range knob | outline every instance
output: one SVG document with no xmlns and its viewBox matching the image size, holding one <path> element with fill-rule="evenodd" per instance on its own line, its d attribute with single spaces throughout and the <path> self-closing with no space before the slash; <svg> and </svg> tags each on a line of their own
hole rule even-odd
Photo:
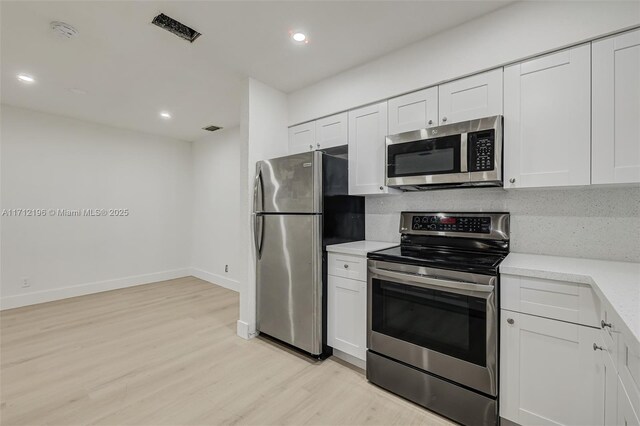
<svg viewBox="0 0 640 426">
<path fill-rule="evenodd" d="M 436 225 L 434 224 L 429 224 L 427 228 L 430 230 L 436 230 Z"/>
</svg>

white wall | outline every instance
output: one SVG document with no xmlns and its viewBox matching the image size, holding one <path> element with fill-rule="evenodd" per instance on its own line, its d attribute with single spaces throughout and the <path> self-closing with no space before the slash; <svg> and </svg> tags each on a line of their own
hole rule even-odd
<svg viewBox="0 0 640 426">
<path fill-rule="evenodd" d="M 443 32 L 373 61 L 344 72 L 292 93 L 288 95 L 290 125 L 314 119 L 453 79 L 586 40 L 640 24 L 640 1 L 549 1 L 524 1 L 515 3 L 455 28 Z"/>
<path fill-rule="evenodd" d="M 234 290 L 238 291 L 246 269 L 246 257 L 240 254 L 240 199 L 245 190 L 240 183 L 241 143 L 240 128 L 236 127 L 217 131 L 193 143 L 193 193 L 194 199 L 191 267 L 192 275 Z M 225 273 L 225 265 L 229 265 L 229 270 Z"/>
<path fill-rule="evenodd" d="M 2 217 L 2 273 L 0 287 L 2 307 L 12 307 L 188 275 L 189 270 L 192 200 L 191 143 L 119 129 L 3 105 L 1 113 L 1 203 L 3 209 L 35 208 L 50 209 L 129 209 L 129 217 Z M 29 288 L 21 288 L 21 277 L 28 277 L 31 284 Z"/>
<path fill-rule="evenodd" d="M 252 208 L 253 186 L 255 174 L 255 163 L 260 160 L 288 155 L 287 104 L 287 98 L 285 94 L 253 79 L 247 79 L 241 110 L 241 163 L 242 176 L 241 183 L 245 189 L 244 196 L 241 200 L 241 251 L 246 257 L 246 275 L 240 284 L 240 317 L 237 328 L 238 335 L 245 338 L 255 336 L 256 306 L 255 253 L 252 230 Z"/>
<path fill-rule="evenodd" d="M 406 193 L 398 195 L 366 197 L 366 239 L 399 242 L 399 219 L 401 211 L 505 211 L 511 213 L 511 251 L 562 256 L 640 262 L 640 187 L 601 187 L 507 190 L 496 188 L 456 189 Z"/>
</svg>

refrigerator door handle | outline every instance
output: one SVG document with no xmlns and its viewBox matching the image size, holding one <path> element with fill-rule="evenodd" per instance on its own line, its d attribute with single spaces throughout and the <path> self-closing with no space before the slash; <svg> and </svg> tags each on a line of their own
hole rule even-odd
<svg viewBox="0 0 640 426">
<path fill-rule="evenodd" d="M 257 259 L 261 259 L 261 253 L 263 238 L 264 228 L 263 223 L 264 217 L 260 214 L 253 213 L 254 229 L 254 241 Z"/>
<path fill-rule="evenodd" d="M 264 207 L 263 196 L 264 198 L 263 190 L 262 175 L 260 166 L 258 165 L 254 182 L 254 212 L 262 212 Z"/>
</svg>

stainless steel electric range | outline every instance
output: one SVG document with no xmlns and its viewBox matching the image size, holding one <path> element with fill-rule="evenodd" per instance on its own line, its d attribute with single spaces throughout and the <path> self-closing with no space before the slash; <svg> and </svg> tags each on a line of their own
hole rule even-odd
<svg viewBox="0 0 640 426">
<path fill-rule="evenodd" d="M 496 425 L 498 421 L 498 345 L 499 281 L 498 266 L 509 252 L 509 213 L 454 213 L 402 212 L 400 222 L 401 246 L 370 253 L 368 257 L 367 356 L 367 377 L 369 381 L 463 424 L 470 425 Z"/>
</svg>

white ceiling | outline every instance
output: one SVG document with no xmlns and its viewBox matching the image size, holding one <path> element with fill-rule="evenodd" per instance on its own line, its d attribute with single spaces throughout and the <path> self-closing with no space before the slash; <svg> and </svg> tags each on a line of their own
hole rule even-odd
<svg viewBox="0 0 640 426">
<path fill-rule="evenodd" d="M 501 7 L 509 1 L 336 1 L 258 2 L 236 1 L 114 1 L 110 2 L 94 1 L 1 1 L 1 99 L 3 103 L 186 140 L 193 140 L 208 134 L 200 128 L 211 124 L 227 127 L 238 124 L 242 81 L 249 75 L 284 92 L 290 92 Z M 160 11 L 201 32 L 202 36 L 191 44 L 149 23 Z M 79 30 L 79 37 L 69 40 L 58 39 L 49 29 L 49 23 L 55 20 L 67 22 Z M 288 30 L 303 29 L 308 35 L 310 43 L 301 47 L 290 42 Z M 20 71 L 37 77 L 36 84 L 25 85 L 15 78 Z M 158 115 L 161 110 L 171 111 L 172 120 L 163 120 Z M 69 88 L 84 89 L 86 94 L 73 94 Z"/>
</svg>

